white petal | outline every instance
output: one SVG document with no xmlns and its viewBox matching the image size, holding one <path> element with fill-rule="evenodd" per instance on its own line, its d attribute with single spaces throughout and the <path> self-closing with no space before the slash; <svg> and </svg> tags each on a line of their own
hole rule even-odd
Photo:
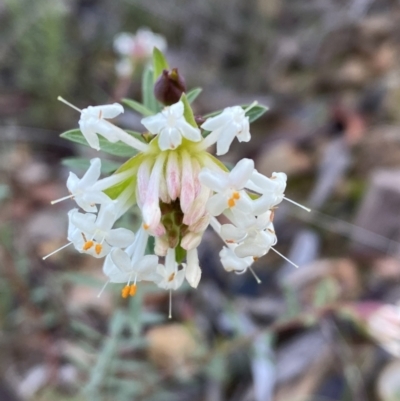
<svg viewBox="0 0 400 401">
<path fill-rule="evenodd" d="M 129 278 L 129 274 L 126 273 L 120 270 L 113 262 L 111 258 L 111 253 L 113 252 L 109 253 L 105 259 L 103 266 L 103 273 L 109 278 L 110 282 L 115 283 L 125 283 L 127 282 Z"/>
<path fill-rule="evenodd" d="M 132 273 L 134 271 L 130 258 L 127 253 L 122 250 L 118 248 L 114 248 L 110 254 L 111 256 L 111 260 L 120 271 L 128 275 Z"/>
<path fill-rule="evenodd" d="M 185 235 L 184 235 L 181 241 L 181 245 L 183 249 L 188 250 L 192 250 L 196 248 L 200 245 L 202 237 L 202 233 L 197 233 L 189 232 Z"/>
<path fill-rule="evenodd" d="M 199 129 L 194 127 L 185 121 L 180 121 L 177 125 L 177 126 L 180 130 L 183 136 L 187 139 L 191 141 L 196 142 L 200 141 L 202 138 Z"/>
<path fill-rule="evenodd" d="M 232 125 L 227 125 L 221 132 L 221 133 L 217 141 L 217 150 L 216 154 L 219 156 L 226 154 L 229 150 L 230 146 L 232 143 L 235 137 L 236 133 L 235 127 L 230 126 Z"/>
<path fill-rule="evenodd" d="M 229 174 L 229 181 L 232 186 L 237 189 L 244 189 L 245 185 L 250 178 L 254 170 L 254 161 L 250 159 L 241 159 L 236 165 Z"/>
<path fill-rule="evenodd" d="M 131 244 L 134 240 L 135 236 L 133 232 L 125 228 L 115 228 L 117 229 L 112 229 L 109 233 L 106 238 L 106 241 L 112 246 L 118 247 L 121 248 L 125 248 Z"/>
<path fill-rule="evenodd" d="M 227 123 L 231 121 L 232 121 L 232 117 L 230 113 L 223 112 L 218 115 L 217 116 L 208 118 L 201 126 L 204 130 L 211 131 L 213 131 L 223 126 Z"/>
<path fill-rule="evenodd" d="M 90 160 L 90 166 L 80 181 L 80 187 L 84 188 L 86 187 L 90 187 L 96 183 L 100 176 L 101 172 L 101 161 L 99 158 L 95 158 Z"/>
<path fill-rule="evenodd" d="M 159 134 L 161 130 L 166 124 L 166 120 L 164 116 L 160 113 L 156 114 L 156 115 L 143 118 L 141 122 L 150 133 L 155 134 Z"/>
<path fill-rule="evenodd" d="M 264 255 L 268 252 L 269 248 L 264 248 L 259 246 L 253 242 L 249 241 L 247 242 L 245 241 L 244 243 L 237 246 L 234 251 L 236 255 L 240 258 L 250 257 L 260 257 Z"/>
<path fill-rule="evenodd" d="M 71 194 L 75 194 L 78 188 L 80 181 L 80 179 L 74 173 L 70 172 L 67 181 L 66 185 L 68 189 Z"/>
<path fill-rule="evenodd" d="M 96 226 L 101 230 L 107 232 L 111 229 L 115 222 L 117 217 L 117 212 L 115 203 L 110 203 L 106 204 L 103 204 L 100 208 L 96 221 Z"/>
<path fill-rule="evenodd" d="M 203 168 L 199 174 L 199 179 L 202 184 L 206 186 L 212 190 L 216 192 L 221 192 L 227 189 L 229 184 L 229 177 L 227 173 L 223 172 L 214 171 L 207 168 Z"/>
<path fill-rule="evenodd" d="M 225 194 L 214 194 L 207 202 L 206 207 L 208 212 L 213 216 L 217 216 L 221 214 L 224 210 L 228 208 L 228 200 Z"/>
<path fill-rule="evenodd" d="M 182 101 L 180 101 L 168 107 L 167 109 L 171 115 L 172 115 L 176 118 L 182 117 L 184 112 L 184 105 Z"/>
<path fill-rule="evenodd" d="M 197 288 L 199 282 L 201 277 L 202 272 L 200 267 L 199 265 L 198 254 L 197 249 L 192 249 L 187 252 L 187 265 L 185 271 L 185 275 L 186 279 L 193 288 Z"/>
<path fill-rule="evenodd" d="M 88 125 L 81 119 L 79 122 L 80 129 L 83 135 L 87 141 L 90 147 L 94 148 L 96 150 L 100 150 L 99 140 L 96 131 L 92 126 Z"/>
<path fill-rule="evenodd" d="M 71 212 L 71 221 L 74 225 L 76 227 L 81 231 L 88 234 L 93 235 L 96 230 L 95 219 L 96 221 L 96 215 L 89 213 L 83 214 L 79 212 L 78 213 L 76 208 L 75 210 L 72 214 Z"/>
<path fill-rule="evenodd" d="M 231 224 L 225 224 L 221 226 L 221 233 L 220 231 L 221 236 L 225 241 L 229 243 L 232 242 L 234 243 L 242 241 L 246 236 L 247 234 L 245 230 L 237 228 L 237 227 Z"/>
</svg>

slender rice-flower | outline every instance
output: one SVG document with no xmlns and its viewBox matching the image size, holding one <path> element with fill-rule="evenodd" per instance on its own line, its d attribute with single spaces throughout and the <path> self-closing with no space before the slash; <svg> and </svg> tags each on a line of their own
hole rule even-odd
<svg viewBox="0 0 400 401">
<path fill-rule="evenodd" d="M 273 223 L 274 209 L 285 198 L 286 178 L 285 173 L 275 173 L 269 178 L 259 173 L 250 159 L 241 159 L 230 171 L 208 151 L 216 143 L 218 155 L 227 153 L 234 138 L 242 142 L 250 140 L 249 114 L 266 110 L 254 103 L 248 107 L 234 106 L 197 123 L 187 97 L 184 93 L 179 101 L 152 115 L 143 105 L 137 111 L 145 109 L 142 125 L 150 132 L 145 132 L 141 139 L 128 133 L 105 119 L 117 116 L 123 109 L 119 104 L 91 107 L 82 111 L 62 100 L 82 113 L 79 124 L 83 136 L 91 147 L 98 149 L 100 145 L 96 133 L 111 142 L 121 141 L 124 147 L 137 153 L 109 177 L 100 178 L 101 159 L 93 159 L 87 172 L 81 179 L 71 173 L 67 185 L 70 195 L 53 202 L 71 199 L 87 213 L 72 209 L 69 213 L 68 243 L 59 250 L 72 244 L 80 253 L 87 253 L 97 258 L 106 257 L 103 268 L 109 282 L 123 284 L 122 297 L 135 296 L 138 282 L 149 281 L 170 292 L 179 288 L 185 280 L 194 288 L 198 286 L 202 273 L 198 255 L 198 248 L 208 227 L 213 228 L 222 241 L 220 257 L 224 270 L 242 274 L 248 270 L 259 280 L 252 268 L 252 263 L 272 250 L 287 259 L 274 248 L 277 239 Z M 138 209 L 142 221 L 136 234 L 124 228 L 115 228 L 119 218 L 134 206 Z"/>
</svg>

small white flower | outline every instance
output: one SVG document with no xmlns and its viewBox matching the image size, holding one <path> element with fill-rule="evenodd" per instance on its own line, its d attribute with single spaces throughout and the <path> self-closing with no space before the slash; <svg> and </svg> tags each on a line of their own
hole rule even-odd
<svg viewBox="0 0 400 401">
<path fill-rule="evenodd" d="M 221 171 L 216 171 L 205 168 L 200 172 L 199 177 L 201 183 L 217 193 L 207 201 L 207 209 L 211 215 L 216 216 L 220 214 L 227 209 L 232 209 L 236 208 L 240 210 L 247 211 L 251 210 L 252 206 L 252 202 L 249 196 L 243 189 L 248 181 L 254 169 L 254 162 L 250 159 L 242 159 L 229 173 Z"/>
<path fill-rule="evenodd" d="M 207 119 L 201 126 L 204 130 L 211 131 L 209 135 L 205 140 L 205 146 L 209 147 L 216 142 L 217 144 L 217 155 L 223 155 L 227 153 L 231 144 L 236 136 L 240 142 L 248 142 L 251 138 L 249 127 L 249 118 L 245 116 L 245 111 L 239 106 L 225 108 L 219 115 Z"/>
<path fill-rule="evenodd" d="M 169 290 L 175 290 L 179 288 L 182 284 L 184 280 L 185 276 L 185 266 L 186 265 L 182 264 L 183 268 L 180 270 L 178 270 L 178 265 L 175 259 L 175 249 L 169 248 L 166 255 L 165 260 L 165 266 L 159 264 L 157 268 L 157 273 L 162 276 L 162 280 L 156 284 L 161 288 Z"/>
<path fill-rule="evenodd" d="M 112 229 L 118 214 L 118 210 L 112 202 L 111 204 L 102 205 L 97 216 L 91 213 L 82 214 L 75 209 L 70 212 L 70 231 L 69 229 L 70 239 L 77 250 L 82 253 L 87 253 L 95 257 L 99 258 L 103 257 L 110 252 L 111 247 L 125 248 L 134 241 L 134 233 L 124 228 L 120 228 Z"/>
<path fill-rule="evenodd" d="M 159 135 L 158 142 L 159 147 L 162 151 L 170 149 L 175 149 L 180 146 L 183 137 L 193 142 L 197 142 L 201 140 L 200 130 L 192 126 L 185 120 L 184 113 L 184 104 L 180 101 L 172 106 L 167 107 L 161 112 L 153 116 L 146 117 L 141 120 L 142 123 L 152 134 Z"/>
<path fill-rule="evenodd" d="M 285 173 L 278 173 L 274 172 L 270 179 L 254 170 L 246 186 L 246 188 L 261 194 L 259 198 L 253 201 L 253 210 L 255 214 L 262 213 L 271 208 L 279 204 L 283 199 L 286 186 L 287 177 Z"/>
<path fill-rule="evenodd" d="M 127 252 L 117 248 L 114 248 L 106 259 L 102 270 L 112 283 L 130 283 L 132 280 L 136 286 L 136 282 L 145 281 L 158 282 L 162 277 L 158 275 L 156 271 L 158 264 L 158 257 L 154 255 L 146 255 L 137 260 L 132 259 Z"/>
<path fill-rule="evenodd" d="M 241 258 L 236 255 L 234 251 L 235 245 L 230 245 L 230 247 L 223 247 L 219 254 L 222 264 L 225 270 L 229 272 L 233 271 L 239 274 L 244 273 L 251 266 L 254 261 L 252 257 Z"/>
<path fill-rule="evenodd" d="M 91 147 L 97 150 L 100 150 L 99 140 L 97 134 L 101 135 L 109 141 L 113 143 L 119 141 L 121 138 L 121 130 L 117 127 L 106 120 L 114 118 L 124 112 L 123 106 L 117 103 L 110 105 L 90 106 L 81 111 L 81 117 L 79 121 L 80 130 L 88 142 Z"/>
</svg>

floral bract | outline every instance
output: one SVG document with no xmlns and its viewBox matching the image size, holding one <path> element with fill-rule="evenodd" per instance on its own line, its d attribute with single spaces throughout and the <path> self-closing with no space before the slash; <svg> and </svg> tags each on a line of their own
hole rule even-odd
<svg viewBox="0 0 400 401">
<path fill-rule="evenodd" d="M 129 134 L 108 120 L 123 112 L 122 106 L 118 104 L 91 107 L 82 110 L 79 125 L 82 133 L 91 147 L 99 149 L 98 133 L 111 142 L 120 141 L 136 150 L 137 154 L 125 163 L 110 177 L 100 179 L 100 158 L 93 159 L 86 174 L 81 179 L 71 172 L 67 185 L 70 195 L 53 203 L 69 198 L 73 199 L 83 212 L 73 208 L 69 213 L 68 245 L 72 245 L 80 252 L 89 254 L 97 258 L 105 257 L 103 269 L 110 282 L 123 284 L 122 297 L 135 296 L 137 284 L 142 281 L 151 281 L 159 287 L 170 291 L 178 289 L 186 279 L 190 286 L 197 287 L 202 274 L 197 249 L 208 226 L 214 229 L 221 239 L 221 263 L 225 270 L 244 274 L 248 269 L 255 275 L 251 267 L 254 261 L 273 250 L 277 240 L 273 224 L 274 209 L 285 198 L 286 178 L 285 173 L 273 173 L 271 177 L 266 177 L 257 171 L 251 159 L 241 159 L 230 171 L 208 151 L 216 143 L 217 154 L 226 154 L 235 136 L 241 142 L 250 141 L 249 118 L 247 114 L 256 103 L 247 108 L 240 106 L 229 107 L 207 119 L 198 126 L 186 97 L 182 95 L 181 100 L 152 115 L 142 119 L 143 126 L 149 131 L 142 141 Z M 142 221 L 136 234 L 125 228 L 115 228 L 115 224 L 121 216 L 133 207 L 138 207 Z M 154 247 L 148 248 L 149 237 L 154 237 Z M 225 221 L 221 225 L 220 216 Z"/>
</svg>

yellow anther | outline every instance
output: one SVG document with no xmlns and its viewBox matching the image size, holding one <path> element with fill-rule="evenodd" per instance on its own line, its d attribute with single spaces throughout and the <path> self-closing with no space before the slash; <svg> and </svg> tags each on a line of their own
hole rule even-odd
<svg viewBox="0 0 400 401">
<path fill-rule="evenodd" d="M 175 277 L 175 273 L 172 273 L 168 278 L 168 282 L 169 282 L 173 281 Z"/>
<path fill-rule="evenodd" d="M 235 201 L 233 198 L 230 198 L 228 201 L 228 205 L 230 208 L 234 207 L 236 202 Z"/>
<path fill-rule="evenodd" d="M 231 243 L 235 243 L 235 241 L 233 240 L 226 240 L 226 243 L 233 244 Z"/>
<path fill-rule="evenodd" d="M 95 243 L 91 240 L 87 241 L 86 241 L 83 246 L 83 250 L 86 251 L 91 248 L 94 244 Z"/>
<path fill-rule="evenodd" d="M 238 192 L 234 192 L 232 196 L 232 198 L 236 200 L 240 199 L 240 193 Z"/>
<path fill-rule="evenodd" d="M 130 292 L 130 286 L 126 285 L 122 290 L 121 292 L 121 296 L 124 298 L 127 298 L 129 296 Z"/>
<path fill-rule="evenodd" d="M 98 256 L 101 252 L 102 250 L 102 248 L 103 248 L 101 244 L 96 244 L 95 247 L 95 251 Z"/>
<path fill-rule="evenodd" d="M 135 296 L 137 289 L 137 288 L 136 284 L 132 284 L 130 287 L 129 291 L 129 295 L 131 296 Z"/>
<path fill-rule="evenodd" d="M 256 261 L 260 258 L 259 257 L 255 257 L 254 255 L 253 260 Z"/>
<path fill-rule="evenodd" d="M 272 209 L 270 216 L 270 221 L 273 222 L 275 213 Z"/>
<path fill-rule="evenodd" d="M 148 230 L 150 226 L 149 225 L 144 223 L 143 226 L 144 229 L 147 230 Z"/>
</svg>

